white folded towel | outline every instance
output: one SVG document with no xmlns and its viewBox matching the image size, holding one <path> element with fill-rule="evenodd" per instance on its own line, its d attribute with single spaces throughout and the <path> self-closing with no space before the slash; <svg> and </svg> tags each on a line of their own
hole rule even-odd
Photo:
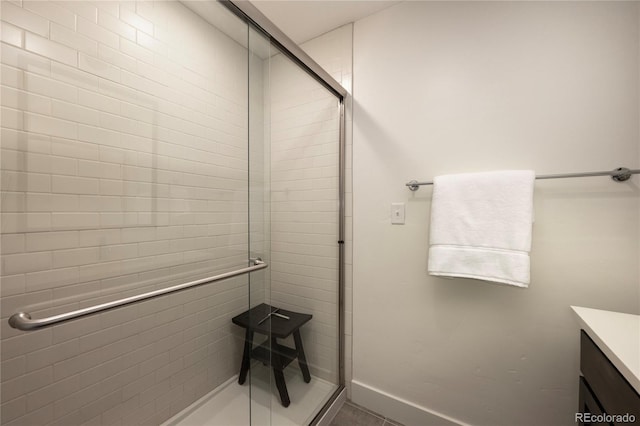
<svg viewBox="0 0 640 426">
<path fill-rule="evenodd" d="M 533 212 L 533 191 L 535 176 L 533 171 L 526 170 L 441 175 L 434 179 L 431 213 L 430 242 L 428 269 L 430 275 L 470 278 L 527 287 L 530 281 L 530 258 Z"/>
</svg>

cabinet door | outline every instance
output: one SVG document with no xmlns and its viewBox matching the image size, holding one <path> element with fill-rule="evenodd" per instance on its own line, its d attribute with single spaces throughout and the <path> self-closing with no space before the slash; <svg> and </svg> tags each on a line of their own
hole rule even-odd
<svg viewBox="0 0 640 426">
<path fill-rule="evenodd" d="M 595 396 L 605 412 L 611 415 L 622 415 L 629 414 L 635 416 L 635 419 L 640 419 L 640 396 L 591 338 L 582 329 L 581 334 L 580 369 L 588 387 Z"/>
<path fill-rule="evenodd" d="M 578 413 L 588 413 L 596 415 L 603 414 L 603 410 L 600 404 L 595 397 L 591 391 L 586 381 L 583 376 L 580 376 L 579 391 L 579 408 Z M 577 422 L 580 426 L 587 425 L 610 425 L 610 423 L 586 423 L 582 421 Z"/>
</svg>

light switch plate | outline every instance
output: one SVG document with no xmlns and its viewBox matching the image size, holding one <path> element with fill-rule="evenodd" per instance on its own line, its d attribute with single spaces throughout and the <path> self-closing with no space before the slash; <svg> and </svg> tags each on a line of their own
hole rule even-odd
<svg viewBox="0 0 640 426">
<path fill-rule="evenodd" d="M 391 203 L 391 224 L 405 224 L 405 203 Z"/>
</svg>

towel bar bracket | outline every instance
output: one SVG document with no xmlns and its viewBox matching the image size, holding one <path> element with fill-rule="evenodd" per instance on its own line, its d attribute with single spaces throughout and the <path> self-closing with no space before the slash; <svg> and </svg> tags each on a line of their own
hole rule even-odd
<svg viewBox="0 0 640 426">
<path fill-rule="evenodd" d="M 614 181 L 618 182 L 622 182 L 626 181 L 631 178 L 632 174 L 630 169 L 623 167 L 621 167 L 614 170 L 611 177 Z"/>
</svg>

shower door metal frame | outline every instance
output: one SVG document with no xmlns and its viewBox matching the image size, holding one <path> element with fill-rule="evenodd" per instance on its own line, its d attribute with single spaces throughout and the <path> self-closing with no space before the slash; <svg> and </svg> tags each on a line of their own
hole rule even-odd
<svg viewBox="0 0 640 426">
<path fill-rule="evenodd" d="M 311 425 L 317 424 L 345 389 L 345 277 L 344 273 L 345 247 L 345 164 L 346 146 L 345 101 L 348 94 L 347 90 L 305 52 L 252 4 L 248 1 L 236 0 L 217 0 L 225 6 L 236 15 L 257 30 L 263 33 L 265 37 L 296 64 L 339 99 L 339 169 L 338 190 L 339 194 L 338 219 L 338 330 L 339 338 L 338 365 L 338 388 L 313 419 Z"/>
<path fill-rule="evenodd" d="M 263 14 L 250 1 L 234 0 L 217 0 L 242 19 L 248 22 L 257 29 L 262 31 L 268 39 L 282 50 L 287 56 L 340 99 L 342 104 L 348 93 L 347 90 L 316 62 L 302 49 Z"/>
</svg>

